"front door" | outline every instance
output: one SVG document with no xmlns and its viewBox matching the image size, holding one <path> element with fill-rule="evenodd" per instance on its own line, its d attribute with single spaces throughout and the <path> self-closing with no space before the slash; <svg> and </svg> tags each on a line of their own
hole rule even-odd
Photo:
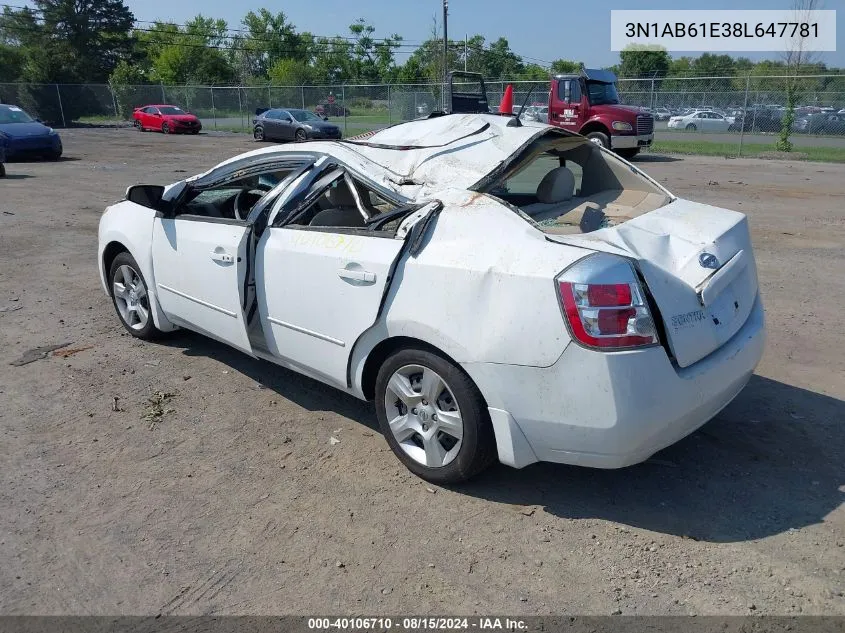
<svg viewBox="0 0 845 633">
<path fill-rule="evenodd" d="M 430 205 L 417 210 L 388 199 L 386 192 L 378 193 L 340 169 L 326 174 L 311 185 L 304 202 L 293 207 L 289 217 L 264 231 L 256 247 L 255 276 L 258 310 L 269 352 L 299 369 L 343 388 L 347 387 L 347 370 L 349 358 L 356 341 L 376 320 L 396 262 L 401 255 L 410 227 L 422 221 L 438 206 Z M 380 216 L 394 221 L 381 224 Z"/>
<path fill-rule="evenodd" d="M 163 311 L 173 323 L 195 330 L 250 354 L 251 350 L 242 305 L 247 256 L 246 251 L 248 228 L 245 223 L 234 220 L 223 222 L 178 216 L 174 218 L 155 218 L 152 249 L 156 293 Z"/>
<path fill-rule="evenodd" d="M 305 370 L 346 388 L 348 359 L 356 340 L 376 319 L 392 266 L 403 245 L 403 240 L 391 237 L 378 237 L 338 230 L 316 231 L 300 227 L 275 227 L 265 231 L 257 247 L 256 260 L 256 285 L 263 328 L 269 352 Z"/>
</svg>

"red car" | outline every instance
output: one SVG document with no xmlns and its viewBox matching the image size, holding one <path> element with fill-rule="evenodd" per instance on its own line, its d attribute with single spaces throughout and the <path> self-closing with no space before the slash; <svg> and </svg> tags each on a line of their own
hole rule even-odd
<svg viewBox="0 0 845 633">
<path fill-rule="evenodd" d="M 160 131 L 165 134 L 181 132 L 185 133 L 198 134 L 202 128 L 200 120 L 194 115 L 186 112 L 177 106 L 169 105 L 149 105 L 134 109 L 133 122 L 135 127 L 142 132 L 147 130 Z"/>
</svg>

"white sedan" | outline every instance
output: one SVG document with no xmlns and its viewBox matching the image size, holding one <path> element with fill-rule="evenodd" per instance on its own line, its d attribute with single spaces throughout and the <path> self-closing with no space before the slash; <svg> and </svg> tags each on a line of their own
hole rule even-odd
<svg viewBox="0 0 845 633">
<path fill-rule="evenodd" d="M 495 460 L 519 468 L 540 460 L 612 469 L 640 462 L 708 422 L 740 392 L 760 359 L 764 343 L 764 321 L 747 219 L 740 213 L 680 199 L 632 165 L 577 134 L 496 114 L 454 114 L 393 126 L 362 140 L 318 141 L 264 148 L 232 158 L 207 172 L 165 187 L 142 185 L 129 188 L 126 200 L 109 207 L 100 220 L 98 261 L 102 282 L 124 327 L 137 338 L 152 339 L 181 327 L 200 332 L 251 355 L 293 369 L 374 404 L 387 444 L 411 471 L 433 482 L 456 482 L 470 477 Z"/>
<path fill-rule="evenodd" d="M 668 127 L 671 129 L 684 129 L 688 131 L 717 132 L 726 132 L 735 130 L 735 118 L 726 116 L 717 112 L 709 110 L 697 111 L 681 116 L 674 116 L 669 118 Z"/>
</svg>

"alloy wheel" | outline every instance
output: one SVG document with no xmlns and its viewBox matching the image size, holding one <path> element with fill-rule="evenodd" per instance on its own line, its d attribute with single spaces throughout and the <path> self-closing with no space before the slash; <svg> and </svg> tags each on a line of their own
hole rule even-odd
<svg viewBox="0 0 845 633">
<path fill-rule="evenodd" d="M 113 292 L 116 306 L 123 321 L 134 330 L 143 330 L 146 326 L 150 317 L 149 297 L 143 281 L 138 273 L 130 266 L 123 263 L 117 270 L 113 280 Z"/>
<path fill-rule="evenodd" d="M 406 365 L 394 372 L 387 385 L 384 404 L 390 429 L 397 443 L 408 456 L 419 464 L 431 468 L 439 468 L 447 465 L 454 460 L 460 450 L 464 433 L 463 419 L 455 397 L 447 382 L 434 370 L 420 365 Z"/>
</svg>

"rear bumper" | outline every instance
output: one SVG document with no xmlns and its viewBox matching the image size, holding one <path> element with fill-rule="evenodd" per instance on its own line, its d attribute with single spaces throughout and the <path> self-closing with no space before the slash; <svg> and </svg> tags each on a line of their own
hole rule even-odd
<svg viewBox="0 0 845 633">
<path fill-rule="evenodd" d="M 543 368 L 468 362 L 464 366 L 488 400 L 501 462 L 520 468 L 535 461 L 547 461 L 602 468 L 619 468 L 640 462 L 691 433 L 712 418 L 742 390 L 762 356 L 765 337 L 764 312 L 758 295 L 751 313 L 743 327 L 720 349 L 690 367 L 682 369 L 672 364 L 662 346 L 627 352 L 607 353 L 592 351 L 571 343 L 553 366 Z"/>
<path fill-rule="evenodd" d="M 654 136 L 653 134 L 646 135 L 611 135 L 611 149 L 626 149 L 631 148 L 646 147 L 652 144 Z"/>
</svg>

